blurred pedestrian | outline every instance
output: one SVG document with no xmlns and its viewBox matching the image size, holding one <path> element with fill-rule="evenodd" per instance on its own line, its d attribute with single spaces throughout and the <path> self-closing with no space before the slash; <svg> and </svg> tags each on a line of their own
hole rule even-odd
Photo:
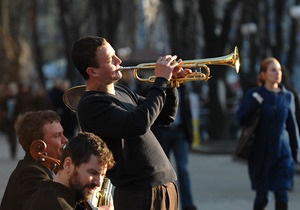
<svg viewBox="0 0 300 210">
<path fill-rule="evenodd" d="M 193 130 L 191 110 L 189 95 L 188 91 L 185 89 L 187 88 L 185 84 L 181 84 L 181 85 L 178 89 L 179 103 L 177 112 L 176 117 L 174 123 L 169 126 L 162 127 L 158 127 L 153 130 L 166 154 L 170 158 L 171 151 L 173 154 L 175 159 L 178 178 L 179 186 L 179 192 L 182 210 L 197 210 L 193 202 L 192 194 L 191 189 L 191 183 L 188 166 L 189 161 L 189 150 L 191 146 L 193 139 Z"/>
<path fill-rule="evenodd" d="M 10 156 L 13 160 L 14 159 L 16 158 L 17 148 L 17 136 L 16 138 L 13 122 L 13 118 L 11 114 L 10 115 L 11 108 L 14 109 L 14 99 L 15 98 L 11 97 L 10 93 L 6 84 L 2 83 L 0 85 L 0 132 L 2 132 L 6 137 L 10 150 Z M 13 103 L 11 105 L 10 101 L 11 102 Z"/>
<path fill-rule="evenodd" d="M 32 111 L 44 110 L 49 109 L 49 110 L 53 110 L 53 107 L 52 102 L 49 97 L 48 93 L 45 88 L 41 85 L 34 91 L 33 100 L 33 109 Z"/>
<path fill-rule="evenodd" d="M 295 170 L 294 161 L 298 162 L 300 144 L 298 128 L 295 115 L 295 104 L 293 94 L 280 84 L 282 79 L 282 73 L 281 66 L 278 60 L 272 57 L 264 59 L 261 63 L 259 78 L 259 87 L 248 90 L 243 99 L 238 110 L 237 115 L 240 124 L 244 125 L 254 113 L 257 109 L 261 109 L 261 114 L 256 133 L 252 150 L 248 162 L 249 173 L 252 189 L 256 191 L 253 210 L 260 210 L 265 209 L 269 201 L 268 197 L 269 191 L 273 191 L 275 198 L 275 204 L 276 210 L 284 210 L 288 209 L 288 190 L 291 186 Z"/>
<path fill-rule="evenodd" d="M 19 115 L 29 111 L 34 111 L 35 109 L 33 91 L 32 85 L 30 84 L 26 84 L 20 83 L 22 84 L 18 84 L 18 90 L 16 95 L 15 96 L 15 100 L 14 119 L 14 123 L 15 121 Z"/>
<path fill-rule="evenodd" d="M 53 110 L 57 112 L 61 119 L 61 123 L 64 129 L 64 133 L 67 138 L 70 138 L 75 135 L 75 133 L 77 126 L 77 119 L 75 113 L 74 113 L 65 105 L 63 101 L 63 97 L 64 91 L 70 87 L 69 83 L 68 81 L 58 78 L 54 80 L 54 82 L 53 86 L 48 92 L 48 94 L 53 106 Z"/>
<path fill-rule="evenodd" d="M 292 85 L 290 79 L 290 74 L 289 70 L 285 67 L 282 67 L 282 83 L 286 89 L 292 92 L 294 96 L 295 102 L 295 108 L 296 120 L 298 124 L 298 127 L 300 133 L 300 103 L 299 94 Z"/>
</svg>

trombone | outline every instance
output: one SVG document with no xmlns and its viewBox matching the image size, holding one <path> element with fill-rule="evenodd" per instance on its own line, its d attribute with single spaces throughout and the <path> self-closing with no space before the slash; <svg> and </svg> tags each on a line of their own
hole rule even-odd
<svg viewBox="0 0 300 210">
<path fill-rule="evenodd" d="M 196 81 L 207 80 L 211 78 L 210 71 L 208 65 L 226 65 L 234 68 L 237 74 L 239 72 L 240 64 L 239 52 L 237 47 L 235 47 L 233 52 L 227 55 L 219 57 L 213 58 L 199 59 L 182 61 L 178 67 L 185 68 L 195 68 L 200 70 L 198 71 L 194 71 L 190 74 L 186 75 L 185 77 L 179 78 L 173 77 L 170 81 L 170 87 L 179 87 L 181 83 L 191 81 Z M 154 82 L 156 77 L 155 76 L 151 76 L 147 78 L 142 78 L 138 75 L 138 71 L 143 70 L 155 69 L 155 63 L 143 63 L 136 66 L 120 67 L 119 71 L 128 70 L 133 70 L 133 76 L 138 80 L 142 82 Z M 202 68 L 206 70 L 202 73 Z"/>
</svg>

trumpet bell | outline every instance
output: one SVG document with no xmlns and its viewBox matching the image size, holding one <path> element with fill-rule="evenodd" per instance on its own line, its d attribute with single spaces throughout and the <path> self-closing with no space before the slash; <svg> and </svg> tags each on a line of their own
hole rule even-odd
<svg viewBox="0 0 300 210">
<path fill-rule="evenodd" d="M 207 65 L 205 66 L 212 65 L 226 65 L 231 67 L 235 69 L 237 74 L 238 72 L 239 74 L 240 65 L 240 61 L 238 49 L 239 48 L 235 47 L 233 52 L 228 55 L 214 58 L 199 59 L 183 61 L 182 67 L 185 68 L 195 68 L 199 66 L 202 67 L 201 65 Z"/>
</svg>

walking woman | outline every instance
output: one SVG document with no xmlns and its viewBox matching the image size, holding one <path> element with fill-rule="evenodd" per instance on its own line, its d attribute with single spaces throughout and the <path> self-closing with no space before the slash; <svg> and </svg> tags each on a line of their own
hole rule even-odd
<svg viewBox="0 0 300 210">
<path fill-rule="evenodd" d="M 261 210 L 265 209 L 268 203 L 268 195 L 271 190 L 274 193 L 276 210 L 288 210 L 288 190 L 291 186 L 295 170 L 294 162 L 296 162 L 300 147 L 299 134 L 295 116 L 295 106 L 293 94 L 284 87 L 281 83 L 282 75 L 281 66 L 278 60 L 272 57 L 263 60 L 261 63 L 259 78 L 259 87 L 253 88 L 246 93 L 238 110 L 237 115 L 240 125 L 244 125 L 255 112 L 257 109 L 261 109 L 261 116 L 256 130 L 256 134 L 253 145 L 252 151 L 248 160 L 248 168 L 252 188 L 256 193 L 253 210 Z"/>
</svg>

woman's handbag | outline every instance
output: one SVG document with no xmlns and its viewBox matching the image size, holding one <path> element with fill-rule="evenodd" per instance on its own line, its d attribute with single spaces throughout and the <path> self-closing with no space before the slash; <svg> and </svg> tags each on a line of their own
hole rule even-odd
<svg viewBox="0 0 300 210">
<path fill-rule="evenodd" d="M 255 113 L 251 118 L 249 122 L 247 125 L 243 126 L 241 134 L 238 140 L 238 143 L 235 151 L 235 155 L 239 158 L 246 159 L 248 159 L 250 153 L 252 149 L 252 146 L 255 135 L 256 128 L 260 118 L 260 115 L 261 109 L 257 109 Z"/>
</svg>

